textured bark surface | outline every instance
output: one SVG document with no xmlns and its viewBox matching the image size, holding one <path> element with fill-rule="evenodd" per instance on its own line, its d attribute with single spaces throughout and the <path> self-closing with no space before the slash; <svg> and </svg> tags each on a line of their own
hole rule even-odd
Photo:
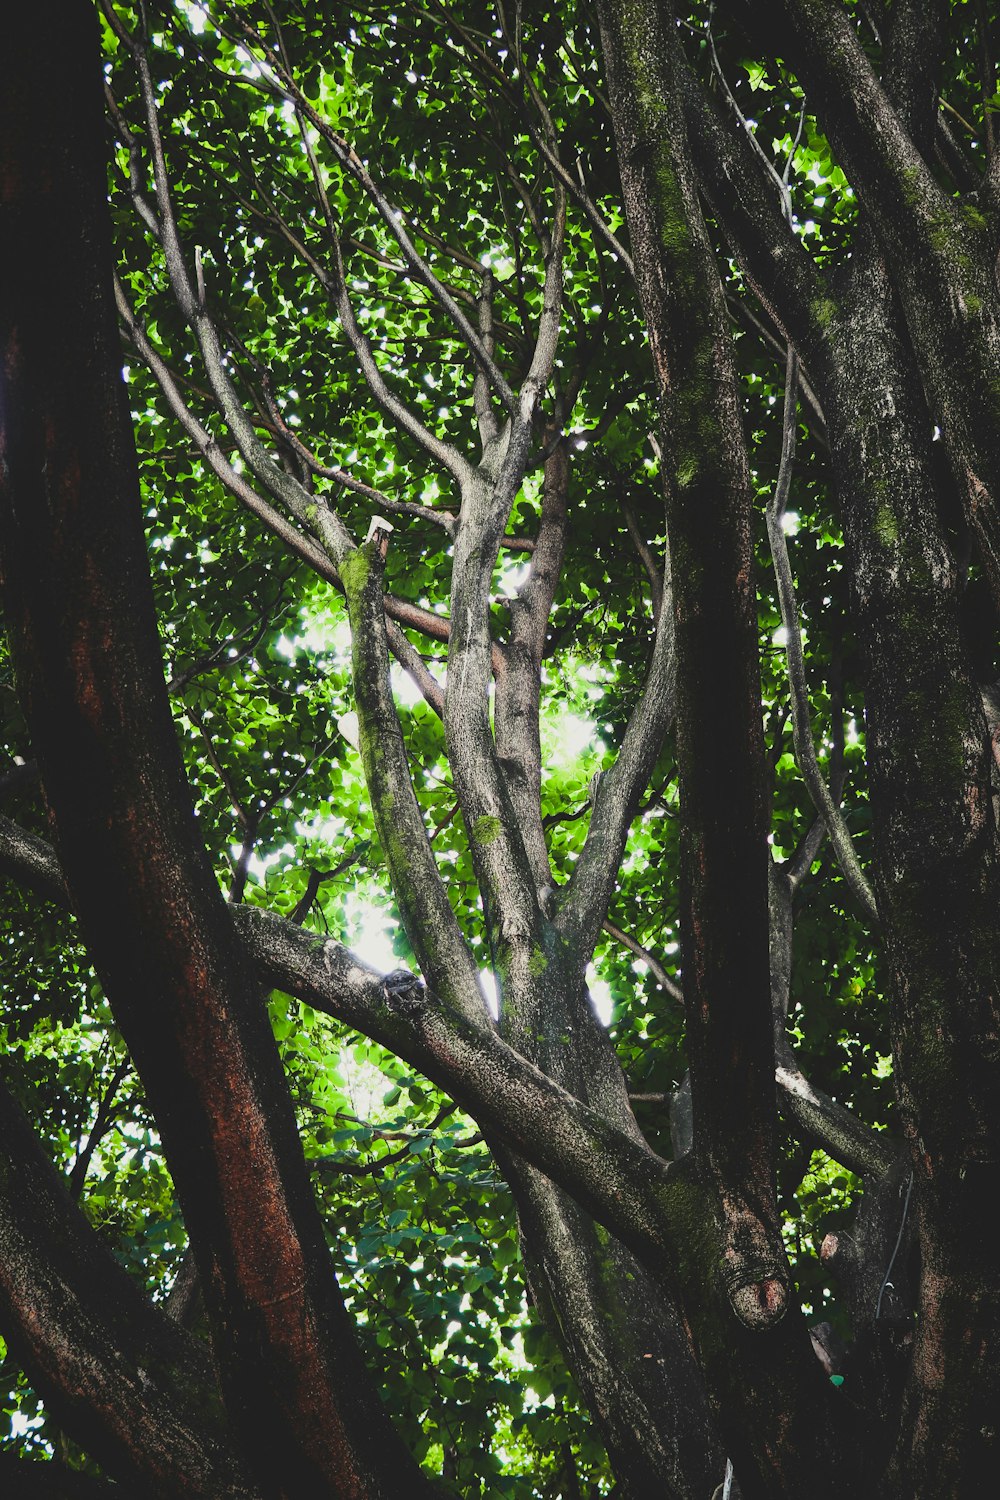
<svg viewBox="0 0 1000 1500">
<path fill-rule="evenodd" d="M 6 35 L 12 82 L 3 92 L 0 356 L 2 360 L 2 566 L 4 601 L 20 687 L 74 909 L 153 1106 L 196 1250 L 228 1412 L 265 1488 L 283 1495 L 365 1497 L 418 1493 L 422 1482 L 380 1407 L 342 1304 L 308 1182 L 291 1106 L 255 976 L 236 942 L 210 865 L 196 838 L 190 799 L 167 702 L 141 524 L 138 477 L 112 298 L 112 265 L 95 26 L 86 9 L 49 8 L 51 105 L 38 119 L 31 107 L 39 15 L 13 20 Z M 156 1470 L 136 1430 L 132 1457 Z"/>
<path fill-rule="evenodd" d="M 748 1211 L 762 1223 L 773 1218 L 771 1044 L 761 1019 L 770 1017 L 763 747 L 750 536 L 751 496 L 734 362 L 719 279 L 704 224 L 676 97 L 668 29 L 647 5 L 607 5 L 601 10 L 626 204 L 661 404 L 676 642 L 677 738 L 683 817 L 684 966 L 696 1140 L 707 1167 L 724 1190 L 743 1181 Z M 723 934 L 718 919 L 723 907 L 728 915 Z M 722 1097 L 733 1114 L 718 1109 Z"/>
<path fill-rule="evenodd" d="M 780 1239 L 772 1178 L 774 1110 L 763 761 L 750 533 L 751 497 L 739 399 L 721 288 L 702 214 L 681 106 L 675 34 L 659 7 L 636 0 L 606 0 L 599 10 L 630 235 L 660 396 L 677 653 L 677 741 L 682 820 L 685 1003 L 693 1108 L 693 1156 L 717 1198 L 719 1219 L 710 1264 L 683 1286 L 682 1302 L 745 1496 L 841 1493 L 854 1467 L 847 1410 L 835 1410 L 798 1317 L 787 1313 L 788 1274 Z M 752 1376 L 733 1348 L 751 1357 L 761 1383 Z"/>
<path fill-rule="evenodd" d="M 566 1192 L 525 1162 L 499 1147 L 497 1154 L 514 1194 L 527 1274 L 537 1307 L 564 1349 L 569 1366 L 599 1424 L 618 1481 L 625 1495 L 640 1500 L 710 1493 L 722 1479 L 725 1461 L 676 1300 L 619 1240 L 598 1225 Z M 580 981 L 553 957 L 543 974 L 517 995 L 511 1019 L 501 1023 L 505 1038 L 575 1096 L 591 1104 L 627 1132 L 639 1135 L 625 1095 L 620 1068 Z M 562 1043 L 567 1034 L 575 1039 L 572 1053 Z"/>
<path fill-rule="evenodd" d="M 918 1326 L 896 1466 L 902 1484 L 914 1483 L 921 1494 L 957 1495 L 988 1474 L 996 1441 L 990 1410 L 1000 1374 L 997 1324 L 998 1268 L 987 1226 L 986 1178 L 998 1152 L 998 943 L 995 918 L 1000 891 L 990 784 L 990 752 L 981 699 L 958 628 L 958 571 L 940 527 L 948 502 L 932 452 L 930 420 L 884 263 L 870 245 L 843 291 L 844 316 L 824 397 L 834 439 L 868 664 L 868 750 L 876 815 L 876 880 L 894 986 L 893 1039 L 904 1124 L 911 1145 L 921 1252 Z M 932 722 L 917 701 L 939 705 Z"/>
<path fill-rule="evenodd" d="M 385 528 L 357 547 L 333 506 L 273 459 L 243 402 L 173 216 L 153 78 L 141 39 L 117 33 L 135 64 L 155 190 L 137 199 L 243 468 L 235 474 L 119 295 L 120 314 L 206 463 L 347 601 L 363 768 L 392 890 L 422 977 L 388 982 L 339 946 L 264 910 L 227 910 L 197 831 L 163 682 L 114 310 L 96 48 L 88 8 L 45 4 L 6 22 L 0 143 L 0 572 L 21 697 L 39 766 L 4 776 L 0 795 L 18 796 L 41 775 L 55 847 L 0 817 L 0 870 L 37 895 L 71 906 L 142 1080 L 183 1205 L 215 1357 L 150 1305 L 92 1236 L 10 1096 L 0 1092 L 0 1325 L 58 1419 L 129 1493 L 262 1500 L 390 1500 L 432 1492 L 386 1418 L 335 1282 L 264 1000 L 276 985 L 391 1048 L 474 1114 L 515 1194 L 528 1282 L 600 1429 L 624 1500 L 708 1500 L 714 1490 L 755 1500 L 960 1500 L 996 1487 L 1000 1374 L 1000 1269 L 990 1215 L 1000 1150 L 1000 855 L 996 823 L 996 714 L 988 720 L 964 613 L 970 566 L 1000 590 L 999 180 L 992 123 L 984 180 L 964 196 L 937 97 L 954 8 L 903 0 L 886 9 L 801 0 L 734 7 L 752 40 L 778 23 L 783 67 L 796 77 L 862 207 L 845 255 L 814 258 L 795 229 L 789 196 L 717 73 L 706 89 L 686 28 L 657 0 L 597 0 L 629 241 L 603 234 L 635 272 L 656 380 L 670 562 L 660 574 L 625 507 L 654 604 L 650 657 L 613 766 L 591 784 L 588 835 L 566 884 L 554 886 L 542 813 L 541 686 L 569 527 L 573 392 L 558 387 L 569 173 L 553 176 L 534 340 L 514 390 L 494 359 L 491 275 L 482 277 L 478 332 L 430 270 L 362 161 L 333 134 L 332 155 L 373 200 L 405 263 L 447 313 L 472 361 L 479 462 L 429 431 L 389 386 L 354 311 L 335 226 L 319 278 L 378 409 L 455 481 L 450 620 L 384 595 Z M 781 466 L 794 450 L 797 389 L 832 464 L 864 671 L 874 857 L 874 900 L 837 807 L 844 767 L 810 795 L 823 816 L 790 860 L 770 862 L 761 712 L 752 479 L 716 235 L 724 237 L 761 305 L 740 307 L 790 373 Z M 611 902 L 630 827 L 671 724 L 675 723 L 682 831 L 683 994 L 690 1071 L 675 1108 L 679 1162 L 664 1162 L 639 1132 L 614 1051 L 590 1004 L 584 976 Z M 788 1030 L 796 891 L 828 833 L 858 911 L 876 928 L 891 981 L 891 1039 L 904 1143 L 872 1130 L 804 1076 Z M 853 1345 L 805 1324 L 793 1295 L 776 1192 L 776 1080 L 784 1120 L 866 1181 L 854 1228 L 827 1236 L 821 1253 L 852 1322 Z M 389 679 L 389 651 L 407 662 L 441 718 L 500 997 L 497 1025 L 428 836 Z M 493 594 L 499 552 L 532 465 L 542 469 L 541 512 L 523 582 L 501 604 Z M 32 1464 L 9 1480 L 19 1494 L 111 1497 L 116 1487 Z M 449 643 L 445 689 L 386 615 Z M 812 749 L 802 651 L 789 658 L 799 765 Z M 37 109 L 39 28 L 46 34 L 46 103 Z M 787 555 L 781 618 L 797 628 Z M 780 549 L 782 511 L 768 505 L 772 550 Z"/>
<path fill-rule="evenodd" d="M 85 1436 L 90 1451 L 113 1473 L 155 1496 L 227 1497 L 231 1500 L 254 1500 L 260 1493 L 236 1452 L 221 1409 L 214 1372 L 206 1348 L 192 1340 L 154 1308 L 97 1238 L 41 1147 L 27 1120 L 5 1089 L 0 1089 L 0 1310 L 5 1335 L 67 1431 Z M 29 1476 L 36 1486 L 43 1484 L 48 1464 Z M 21 1494 L 12 1478 L 10 1494 Z"/>
</svg>

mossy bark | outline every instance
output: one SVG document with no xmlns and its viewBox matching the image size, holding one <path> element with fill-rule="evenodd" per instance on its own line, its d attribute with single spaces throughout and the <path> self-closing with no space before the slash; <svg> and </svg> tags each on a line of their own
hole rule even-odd
<svg viewBox="0 0 1000 1500">
<path fill-rule="evenodd" d="M 68 888 L 84 939 L 147 1093 L 195 1249 L 231 1431 L 254 1483 L 284 1497 L 372 1500 L 421 1493 L 425 1481 L 395 1433 L 363 1362 L 335 1279 L 304 1161 L 295 1116 L 256 975 L 238 942 L 197 828 L 166 691 L 143 530 L 139 481 L 116 322 L 97 27 L 87 7 L 46 4 L 7 19 L 5 45 L 10 77 L 0 100 L 0 452 L 0 569 L 11 650 Z M 148 1470 L 150 1493 L 166 1493 L 158 1449 L 143 1447 L 143 1424 L 119 1425 L 109 1467 L 130 1477 Z M 88 1423 L 108 1423 L 96 1386 L 73 1409 L 76 1438 L 88 1444 Z M 41 1329 L 23 1281 L 21 1314 L 50 1355 L 63 1337 L 57 1321 Z M 44 34 L 48 94 L 43 111 L 35 107 L 40 34 Z"/>
<path fill-rule="evenodd" d="M 917 1321 L 900 1432 L 886 1493 L 927 1497 L 969 1494 L 995 1470 L 998 1433 L 993 1411 L 1000 1375 L 1000 1270 L 989 1225 L 992 1175 L 1000 1158 L 1000 953 L 996 919 L 1000 898 L 1000 868 L 990 785 L 991 753 L 980 691 L 963 638 L 960 613 L 963 580 L 941 522 L 959 503 L 945 468 L 935 457 L 929 413 L 902 311 L 886 264 L 870 236 L 858 247 L 843 289 L 844 315 L 834 344 L 814 356 L 830 426 L 852 568 L 855 606 L 866 659 L 867 744 L 875 834 L 875 879 L 892 982 L 891 1017 L 894 1073 L 915 1176 L 914 1194 L 921 1256 Z"/>
</svg>

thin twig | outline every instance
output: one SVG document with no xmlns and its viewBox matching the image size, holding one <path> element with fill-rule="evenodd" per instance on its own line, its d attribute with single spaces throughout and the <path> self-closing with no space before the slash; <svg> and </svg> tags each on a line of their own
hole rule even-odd
<svg viewBox="0 0 1000 1500">
<path fill-rule="evenodd" d="M 797 431 L 798 357 L 791 343 L 787 346 L 781 458 L 774 492 L 766 508 L 766 521 L 785 636 L 786 660 L 790 686 L 794 742 L 798 766 L 815 807 L 822 816 L 844 877 L 869 920 L 877 925 L 878 915 L 873 892 L 860 866 L 846 824 L 820 772 L 810 724 L 810 707 L 800 624 L 783 522 L 793 475 Z M 780 175 L 763 150 L 730 89 L 718 58 L 711 33 L 711 9 L 708 32 L 713 64 L 732 110 L 777 187 L 784 217 L 791 227 L 794 218 L 789 183 L 791 168 L 804 125 L 805 102 L 801 109 L 797 133 L 788 151 L 783 171 Z"/>
<path fill-rule="evenodd" d="M 646 963 L 658 984 L 678 1003 L 683 1003 L 683 991 L 667 973 L 651 952 L 645 948 L 635 939 L 607 919 L 603 924 L 602 930 Z"/>
<path fill-rule="evenodd" d="M 131 1061 L 127 1057 L 117 1065 L 106 1089 L 99 1102 L 93 1126 L 86 1141 L 79 1151 L 69 1174 L 68 1189 L 71 1197 L 75 1200 L 79 1198 L 82 1192 L 87 1172 L 95 1151 L 111 1126 L 113 1120 L 118 1089 L 131 1068 Z"/>
<path fill-rule="evenodd" d="M 657 562 L 639 527 L 634 508 L 627 497 L 622 497 L 622 512 L 629 535 L 646 576 L 651 592 L 652 613 L 654 627 L 658 624 L 663 602 L 663 580 L 662 569 Z"/>
</svg>

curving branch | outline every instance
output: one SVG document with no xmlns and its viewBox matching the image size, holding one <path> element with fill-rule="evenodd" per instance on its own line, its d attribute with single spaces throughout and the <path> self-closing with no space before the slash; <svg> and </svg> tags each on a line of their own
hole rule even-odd
<svg viewBox="0 0 1000 1500">
<path fill-rule="evenodd" d="M 377 532 L 356 551 L 342 569 L 352 633 L 353 678 L 359 723 L 361 753 L 372 809 L 403 924 L 421 968 L 446 1004 L 478 1027 L 488 1026 L 488 1013 L 476 965 L 453 912 L 413 788 L 409 762 L 389 679 L 381 580 L 385 532 Z"/>
<path fill-rule="evenodd" d="M 622 496 L 622 513 L 629 536 L 646 576 L 650 589 L 652 613 L 654 628 L 658 626 L 664 599 L 663 571 L 653 554 L 652 550 L 641 531 L 633 504 L 627 496 Z"/>
<path fill-rule="evenodd" d="M 376 360 L 370 343 L 358 324 L 347 286 L 339 238 L 334 238 L 331 245 L 333 272 L 328 272 L 316 263 L 317 276 L 329 296 L 373 398 L 380 409 L 404 431 L 412 437 L 461 484 L 467 481 L 472 471 L 469 462 L 458 450 L 431 432 L 391 390 Z"/>
<path fill-rule="evenodd" d="M 312 495 L 296 478 L 278 465 L 268 451 L 247 414 L 226 364 L 216 327 L 207 310 L 200 264 L 196 259 L 196 282 L 192 284 L 177 226 L 170 191 L 155 91 L 143 42 L 127 32 L 116 17 L 114 25 L 133 59 L 139 80 L 153 172 L 157 210 L 153 216 L 139 189 L 133 186 L 131 196 L 146 224 L 155 217 L 157 235 L 165 256 L 171 288 L 180 309 L 197 341 L 214 397 L 243 460 L 260 483 L 289 513 L 316 535 L 336 565 L 349 552 L 354 544 L 346 527 L 327 502 Z M 134 163 L 139 149 L 133 135 L 125 136 L 130 156 L 130 180 L 134 183 L 139 173 Z M 106 14 L 110 7 L 102 0 Z"/>
<path fill-rule="evenodd" d="M 280 51 L 276 53 L 239 13 L 231 12 L 241 32 L 254 49 L 264 54 L 273 89 L 293 106 L 331 238 L 337 235 L 312 142 L 304 126 L 307 121 L 330 148 L 339 165 L 361 186 L 399 247 L 405 263 L 415 278 L 424 285 L 448 316 L 461 340 L 466 345 L 510 416 L 516 414 L 516 397 L 492 356 L 492 352 L 473 327 L 450 291 L 439 279 L 426 259 L 419 254 L 406 230 L 402 214 L 390 202 L 350 144 L 314 107 L 299 87 L 285 53 L 281 30 L 277 27 Z"/>
<path fill-rule="evenodd" d="M 116 303 L 120 318 L 130 340 L 157 381 L 171 412 L 192 440 L 205 463 L 235 498 L 300 558 L 343 593 L 339 569 L 327 553 L 313 538 L 290 523 L 224 456 L 215 437 L 201 423 L 184 400 L 177 381 L 149 339 L 139 319 L 135 315 L 117 274 L 114 280 Z M 443 691 L 424 662 L 396 624 L 388 624 L 388 642 L 394 656 L 414 681 L 424 698 L 439 716 L 443 713 Z M 443 641 L 448 639 L 448 622 L 433 612 L 386 594 L 383 601 L 386 613 L 398 623 Z M 314 510 L 324 502 L 311 496 L 308 505 Z"/>
<path fill-rule="evenodd" d="M 246 361 L 254 367 L 260 382 L 260 403 L 267 416 L 271 430 L 308 475 L 329 480 L 338 487 L 368 499 L 381 510 L 415 519 L 426 521 L 443 529 L 448 536 L 453 536 L 457 519 L 451 511 L 399 500 L 359 478 L 344 468 L 323 463 L 284 419 L 284 414 L 274 392 L 272 374 L 235 333 L 227 329 L 229 339 Z"/>
<path fill-rule="evenodd" d="M 867 1179 L 887 1172 L 904 1154 L 904 1148 L 889 1137 L 873 1130 L 844 1106 L 809 1082 L 797 1064 L 787 1037 L 779 1050 L 775 1077 L 781 1091 L 781 1104 L 806 1134 L 814 1138 L 829 1156 L 855 1173 Z"/>
<path fill-rule="evenodd" d="M 12 1095 L 0 1086 L 0 1318 L 7 1341 L 66 1432 L 86 1440 L 89 1451 L 134 1494 L 137 1490 L 164 1500 L 183 1494 L 206 1500 L 259 1500 L 259 1493 L 242 1466 L 220 1410 L 214 1373 L 205 1346 L 182 1332 L 157 1310 L 96 1236 Z M 0 1466 L 0 1483 L 13 1472 Z M 31 1494 L 19 1485 L 10 1493 Z"/>
<path fill-rule="evenodd" d="M 259 907 L 234 907 L 230 917 L 253 949 L 262 981 L 294 994 L 395 1050 L 404 1032 L 405 1011 L 392 1035 L 382 1027 L 380 1006 L 370 1002 L 375 991 L 351 987 L 385 980 L 342 946 L 328 943 L 323 951 L 329 955 L 326 978 L 311 961 L 305 979 L 305 958 L 317 948 L 315 935 L 302 931 L 298 918 L 287 919 Z M 779 978 L 773 992 L 779 1041 L 776 1081 L 782 1092 L 783 1106 L 833 1157 L 863 1175 L 896 1159 L 895 1142 L 871 1128 L 807 1081 L 794 1058 L 784 1033 L 788 989 Z M 70 901 L 53 846 L 0 815 L 0 873 L 42 898 L 66 909 Z M 447 1048 L 424 1049 L 415 1031 L 406 1032 L 405 1050 L 399 1054 L 451 1094 L 462 1085 L 460 1071 L 448 1064 Z M 675 1000 L 683 1000 L 682 992 L 650 952 L 609 921 L 603 925 L 608 935 L 647 962 L 658 981 Z M 772 906 L 772 970 L 781 975 L 780 951 L 789 954 L 782 972 L 790 974 L 790 907 L 786 938 L 784 920 Z M 485 1124 L 487 1101 L 474 1089 L 465 1102 L 470 1113 Z M 785 882 L 790 897 L 794 890 L 786 870 L 775 870 L 775 879 Z M 515 1077 L 524 1059 L 503 1054 Z M 467 1018 L 478 1026 L 481 1017 L 475 1012 Z M 293 939 L 290 929 L 297 929 L 302 936 Z M 272 948 L 269 938 L 281 939 Z M 814 825 L 822 835 L 822 823 Z"/>
<path fill-rule="evenodd" d="M 645 962 L 659 985 L 670 997 L 679 1003 L 683 1003 L 683 993 L 680 987 L 669 975 L 653 954 L 627 933 L 607 919 L 603 924 L 602 930 L 644 962 Z"/>
<path fill-rule="evenodd" d="M 797 871 L 824 831 L 822 820 L 816 820 L 793 859 L 780 866 L 772 862 L 769 867 L 769 932 L 772 1016 L 775 1053 L 775 1074 L 781 1106 L 809 1136 L 814 1137 L 829 1155 L 866 1179 L 878 1178 L 897 1161 L 903 1148 L 894 1138 L 872 1129 L 840 1103 L 812 1084 L 800 1067 L 786 1030 L 790 993 L 793 941 L 793 898 Z"/>
<path fill-rule="evenodd" d="M 449 753 L 481 887 L 496 923 L 502 950 L 494 953 L 502 970 L 510 964 L 527 966 L 538 946 L 542 919 L 533 868 L 514 812 L 490 722 L 489 687 L 495 650 L 490 633 L 489 609 L 492 579 L 501 540 L 530 459 L 537 406 L 554 368 L 563 302 L 563 253 L 566 218 L 566 195 L 557 188 L 555 212 L 547 258 L 542 306 L 532 359 L 518 395 L 518 413 L 487 446 L 482 462 L 463 486 L 461 519 L 454 553 L 445 724 Z M 532 575 L 537 579 L 556 560 L 547 541 Z M 547 524 L 553 543 L 564 522 L 555 523 L 551 506 Z M 540 848 L 534 862 L 540 873 L 542 864 Z"/>
<path fill-rule="evenodd" d="M 813 804 L 822 818 L 844 878 L 867 919 L 877 925 L 879 919 L 874 894 L 862 870 L 844 819 L 820 771 L 810 724 L 810 708 L 802 637 L 786 538 L 782 522 L 790 490 L 796 443 L 796 395 L 798 363 L 794 349 L 788 348 L 782 446 L 777 483 L 766 508 L 766 523 L 776 582 L 781 618 L 786 637 L 785 648 L 791 699 L 793 738 L 798 765 Z"/>
<path fill-rule="evenodd" d="M 259 907 L 242 905 L 229 908 L 229 920 L 265 985 L 292 994 L 393 1050 L 440 1086 L 481 1124 L 582 1200 L 652 1267 L 661 1271 L 673 1265 L 677 1246 L 668 1200 L 672 1193 L 670 1165 L 634 1136 L 607 1122 L 599 1112 L 581 1103 L 500 1039 L 494 1029 L 424 989 L 418 982 L 393 988 L 391 982 L 333 939 L 322 940 L 293 921 Z M 0 870 L 64 907 L 68 894 L 52 847 L 0 817 Z M 620 1166 L 625 1185 L 619 1194 L 615 1173 Z"/>
<path fill-rule="evenodd" d="M 152 343 L 132 308 L 120 278 L 115 274 L 114 285 L 117 310 L 128 339 L 156 379 L 170 411 L 191 440 L 205 464 L 235 497 L 290 549 L 329 581 L 336 583 L 339 577 L 335 564 L 313 537 L 293 526 L 273 504 L 261 496 L 244 476 L 225 457 L 216 438 L 193 413 L 182 395 L 178 382 Z M 298 486 L 293 493 L 293 516 L 306 523 L 306 503 L 315 508 L 317 501 Z"/>
<path fill-rule="evenodd" d="M 889 215 L 901 240 L 905 235 L 929 249 L 933 220 L 952 220 L 959 211 L 935 180 L 899 111 L 914 124 L 907 100 L 891 97 L 877 76 L 845 9 L 822 0 L 772 0 L 760 10 L 780 19 L 788 39 L 790 53 L 823 114 L 845 169 L 865 205 L 879 218 Z M 914 4 L 895 8 L 897 40 L 902 28 L 917 23 L 924 62 L 934 64 L 941 40 L 936 36 L 938 5 L 916 0 Z M 903 12 L 902 26 L 897 14 Z"/>
</svg>

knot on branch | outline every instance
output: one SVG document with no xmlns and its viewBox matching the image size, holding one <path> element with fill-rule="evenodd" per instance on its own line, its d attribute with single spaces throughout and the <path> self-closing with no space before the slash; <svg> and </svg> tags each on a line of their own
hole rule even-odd
<svg viewBox="0 0 1000 1500">
<path fill-rule="evenodd" d="M 408 970 L 400 968 L 392 971 L 383 979 L 382 984 L 390 1009 L 398 1014 L 414 1016 L 420 1013 L 426 1002 L 426 991 L 422 981 Z"/>
<path fill-rule="evenodd" d="M 721 1268 L 726 1295 L 730 1306 L 744 1327 L 758 1334 L 780 1323 L 789 1308 L 789 1273 L 784 1262 L 780 1239 L 768 1230 L 754 1207 L 731 1197 L 723 1200 L 723 1213 L 726 1217 L 726 1241 Z"/>
<path fill-rule="evenodd" d="M 738 1318 L 750 1331 L 763 1331 L 776 1325 L 784 1317 L 788 1304 L 788 1288 L 784 1279 L 774 1274 L 763 1276 L 759 1279 L 733 1281 L 727 1288 L 730 1305 Z"/>
<path fill-rule="evenodd" d="M 730 1203 L 728 1245 L 723 1257 L 722 1274 L 728 1300 L 734 1312 L 744 1326 L 755 1332 L 763 1331 L 779 1323 L 787 1310 L 789 1295 L 789 1279 L 778 1248 L 771 1243 L 764 1227 L 746 1206 Z"/>
</svg>

